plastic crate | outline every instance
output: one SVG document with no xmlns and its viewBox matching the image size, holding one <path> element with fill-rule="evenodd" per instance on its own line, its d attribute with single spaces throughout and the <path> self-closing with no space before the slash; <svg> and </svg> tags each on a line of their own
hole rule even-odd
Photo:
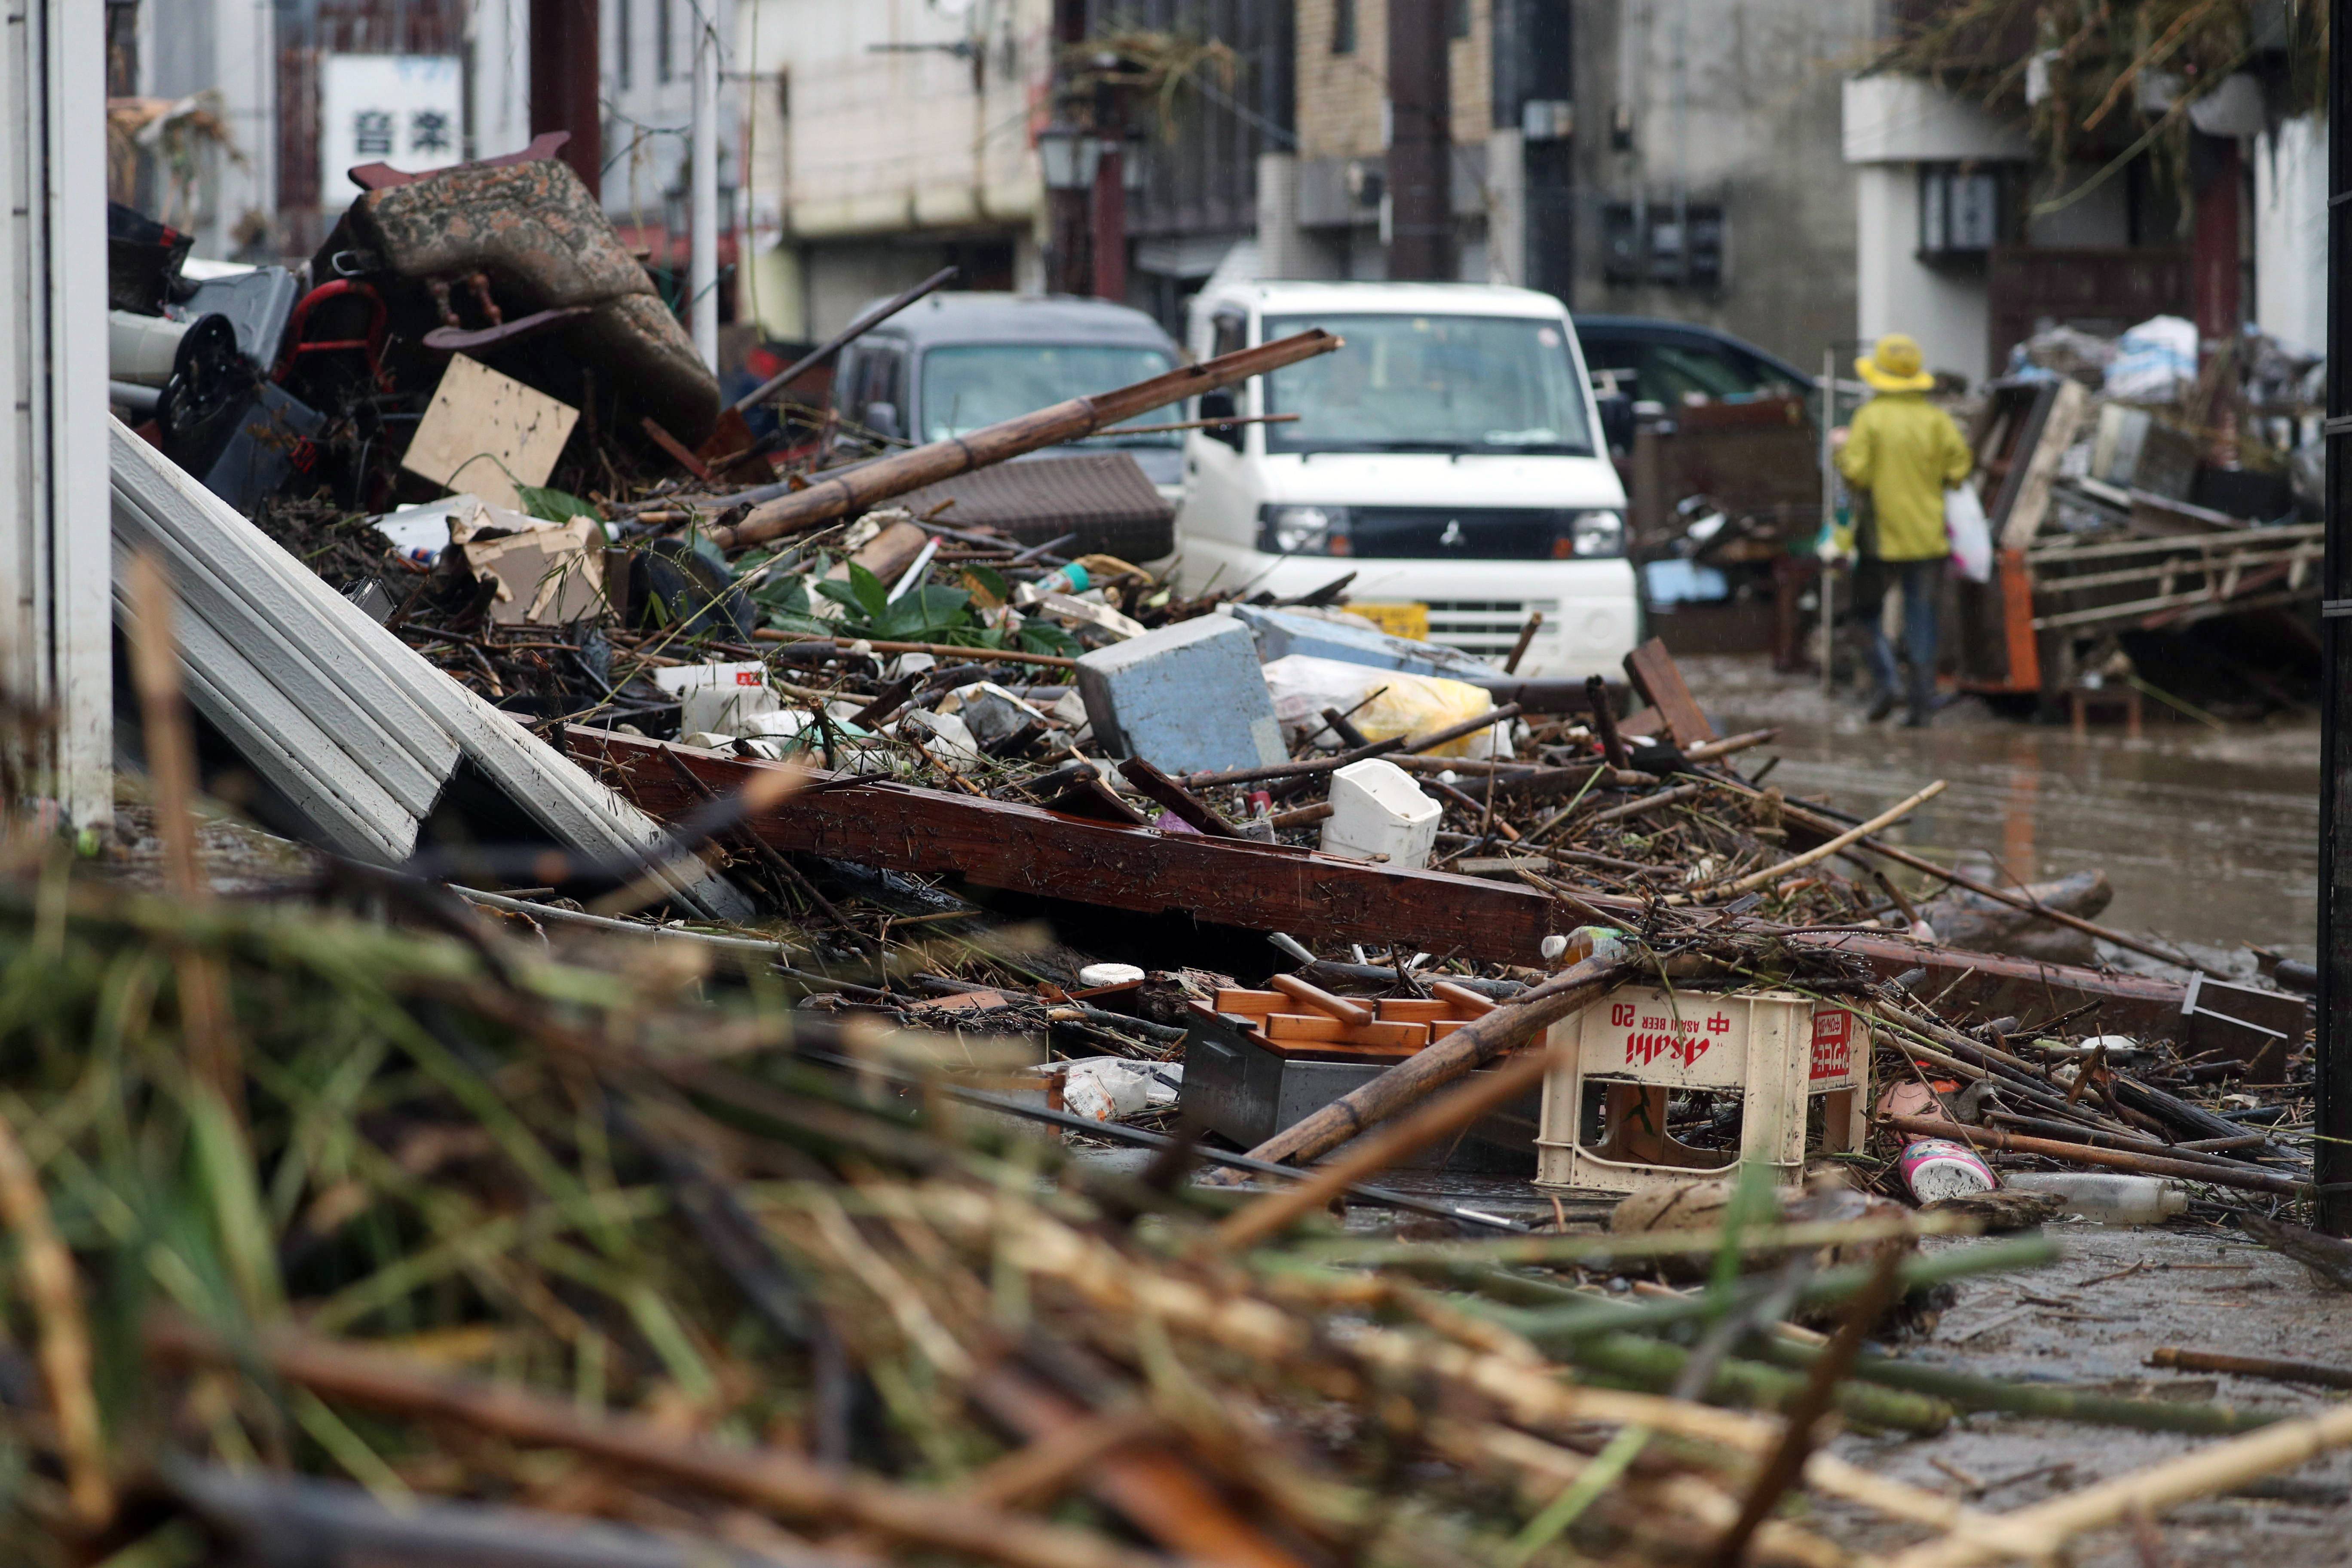
<svg viewBox="0 0 2352 1568">
<path fill-rule="evenodd" d="M 1801 1180 L 1805 1160 L 1811 1100 L 1824 1097 L 1822 1153 L 1860 1148 L 1864 1134 L 1869 1090 L 1870 1037 L 1861 1016 L 1846 1008 L 1787 993 L 1769 991 L 1727 994 L 1623 987 L 1551 1027 L 1549 1042 L 1561 1058 L 1545 1078 L 1538 1146 L 1538 1184 L 1622 1193 L 1748 1161 L 1767 1164 L 1784 1185 Z M 1737 1154 L 1684 1145 L 1666 1131 L 1666 1097 L 1679 1089 L 1741 1096 L 1741 1141 Z M 1590 1148 L 1581 1140 L 1594 1089 L 1601 1092 L 1605 1140 Z"/>
</svg>

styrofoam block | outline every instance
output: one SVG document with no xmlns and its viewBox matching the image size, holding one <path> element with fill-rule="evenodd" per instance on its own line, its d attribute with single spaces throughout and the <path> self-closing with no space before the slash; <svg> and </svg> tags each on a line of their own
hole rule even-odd
<svg viewBox="0 0 2352 1568">
<path fill-rule="evenodd" d="M 1249 627 L 1229 617 L 1202 616 L 1087 654 L 1078 659 L 1077 683 L 1094 734 L 1114 756 L 1140 756 L 1169 773 L 1267 766 L 1286 759 L 1280 731 Z"/>
<path fill-rule="evenodd" d="M 1224 613 L 1249 627 L 1256 639 L 1262 661 L 1269 662 L 1290 655 L 1302 655 L 1401 672 L 1460 679 L 1496 676 L 1496 667 L 1459 650 L 1433 643 L 1393 637 L 1377 630 L 1283 609 L 1239 605 L 1223 605 Z"/>
<path fill-rule="evenodd" d="M 681 732 L 708 731 L 732 734 L 743 733 L 751 720 L 778 710 L 782 703 L 768 681 L 767 667 L 759 660 L 659 668 L 653 672 L 656 684 L 665 691 L 681 699 Z"/>
<path fill-rule="evenodd" d="M 1323 824 L 1320 846 L 1325 852 L 1362 859 L 1384 857 L 1391 868 L 1425 868 L 1443 813 L 1441 805 L 1423 792 L 1407 773 L 1383 759 L 1373 758 L 1337 770 L 1331 776 L 1329 797 L 1333 814 Z"/>
</svg>

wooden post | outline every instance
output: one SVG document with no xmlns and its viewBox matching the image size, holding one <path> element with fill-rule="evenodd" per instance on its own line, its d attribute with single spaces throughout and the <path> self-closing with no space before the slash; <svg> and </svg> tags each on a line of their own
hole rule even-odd
<svg viewBox="0 0 2352 1568">
<path fill-rule="evenodd" d="M 2340 48 L 2329 52 L 2328 371 L 2324 437 L 2330 478 L 2326 497 L 2326 534 L 2323 574 L 2324 732 L 2317 948 L 2319 972 L 2315 1179 L 2320 1188 L 2319 1219 L 2323 1228 L 2337 1236 L 2352 1234 L 2352 843 L 2346 816 L 2352 800 L 2352 647 L 2344 617 L 2352 605 L 2352 67 Z M 2352 0 L 2330 0 L 2331 25 L 2352 28 Z"/>
<path fill-rule="evenodd" d="M 19 749 L 13 729 L 5 742 L 25 775 L 9 787 L 56 805 L 68 823 L 89 829 L 110 823 L 112 805 L 111 561 L 109 528 L 105 204 L 107 186 L 105 8 L 84 0 L 11 0 L 8 47 L 0 65 L 0 692 L 44 721 Z"/>
</svg>

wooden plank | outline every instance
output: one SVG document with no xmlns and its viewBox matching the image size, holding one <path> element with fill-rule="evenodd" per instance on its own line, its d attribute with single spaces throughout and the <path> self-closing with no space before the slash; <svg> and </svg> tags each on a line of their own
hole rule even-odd
<svg viewBox="0 0 2352 1568">
<path fill-rule="evenodd" d="M 1664 721 L 1669 736 L 1677 746 L 1691 746 L 1718 738 L 1716 731 L 1696 701 L 1662 639 L 1654 637 L 1625 657 L 1624 667 L 1635 688 Z"/>
<path fill-rule="evenodd" d="M 818 772 L 812 786 L 752 826 L 770 846 L 916 874 L 958 874 L 982 886 L 1141 912 L 1184 911 L 1199 919 L 1260 931 L 1282 931 L 1307 942 L 1406 942 L 1430 952 L 1538 965 L 1542 938 L 1575 922 L 1540 891 L 1436 872 L 1402 869 L 1247 840 L 1223 840 L 1090 821 L 1024 805 L 955 795 L 887 781 Z M 656 754 L 666 748 L 712 790 L 728 793 L 770 763 L 573 726 L 564 733 L 570 753 L 660 819 L 683 815 L 700 801 Z"/>
<path fill-rule="evenodd" d="M 2022 549 L 2039 531 L 2047 511 L 2051 490 L 2064 452 L 2071 444 L 2088 405 L 2087 392 L 2079 383 L 2068 378 L 2057 382 L 2055 395 L 2035 434 L 2034 445 L 2006 518 L 2000 525 L 1998 542 L 2003 549 Z"/>
</svg>

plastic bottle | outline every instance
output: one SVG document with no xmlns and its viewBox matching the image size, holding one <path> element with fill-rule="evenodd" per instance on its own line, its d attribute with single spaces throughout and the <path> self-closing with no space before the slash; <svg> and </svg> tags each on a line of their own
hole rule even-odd
<svg viewBox="0 0 2352 1568">
<path fill-rule="evenodd" d="M 1048 595 L 1056 594 L 1075 596 L 1086 593 L 1091 585 L 1090 574 L 1081 563 L 1073 562 L 1033 582 L 1022 584 L 1015 589 L 1015 602 L 1024 605 L 1037 602 Z"/>
<path fill-rule="evenodd" d="M 2014 1190 L 2054 1194 L 2064 1199 L 2065 1212 L 2105 1224 L 2126 1226 L 2152 1225 L 2186 1211 L 2188 1197 L 2185 1190 L 2159 1177 L 2116 1173 L 2016 1173 L 2008 1174 L 2003 1184 Z"/>
<path fill-rule="evenodd" d="M 1556 933 L 1544 938 L 1540 951 L 1545 961 L 1564 968 L 1597 956 L 1607 962 L 1632 956 L 1632 941 L 1618 928 L 1583 925 L 1564 935 Z"/>
</svg>

